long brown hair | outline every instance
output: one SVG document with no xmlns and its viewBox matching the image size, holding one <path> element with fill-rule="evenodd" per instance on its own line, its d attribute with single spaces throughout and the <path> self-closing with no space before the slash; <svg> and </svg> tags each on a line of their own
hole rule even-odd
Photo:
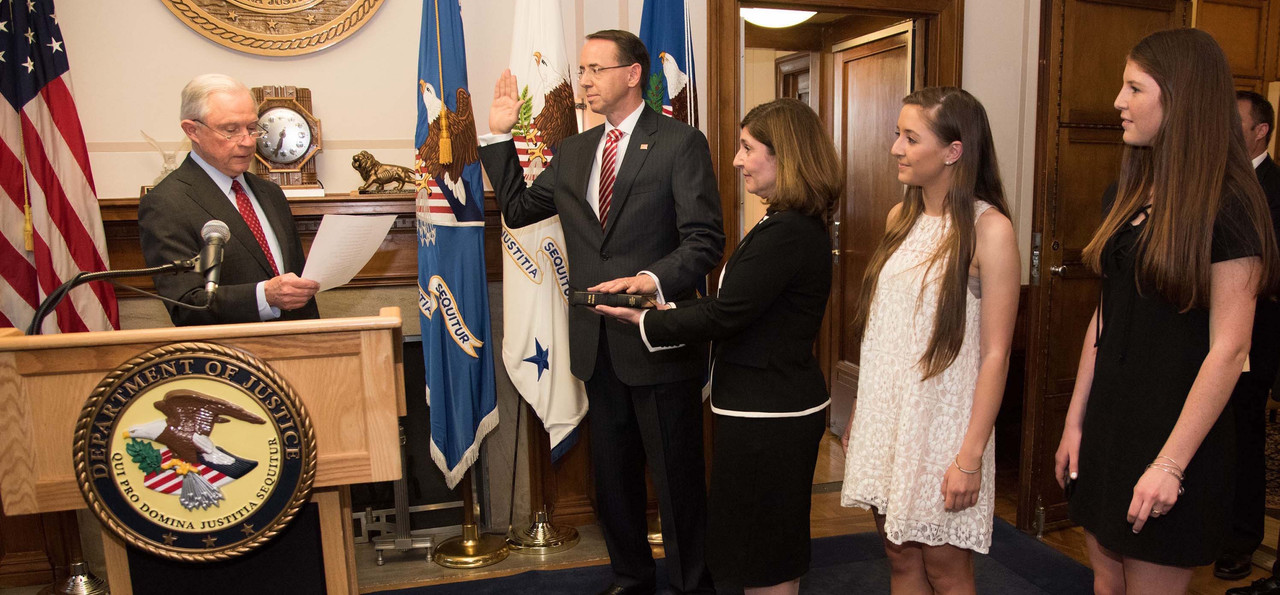
<svg viewBox="0 0 1280 595">
<path fill-rule="evenodd" d="M 965 90 L 949 87 L 931 87 L 916 91 L 904 98 L 903 104 L 919 106 L 932 133 L 945 145 L 959 140 L 962 144 L 962 155 L 953 165 L 952 182 L 943 205 L 950 219 L 949 231 L 931 259 L 928 271 L 936 265 L 943 267 L 940 289 L 932 336 L 920 362 L 925 380 L 941 373 L 955 360 L 962 346 L 966 322 L 965 311 L 969 270 L 976 245 L 974 202 L 981 198 L 1007 217 L 1008 213 L 987 115 L 981 103 Z M 860 337 L 865 330 L 880 273 L 890 257 L 903 242 L 924 210 L 923 189 L 918 186 L 907 186 L 899 215 L 890 223 L 865 272 L 853 328 Z"/>
<path fill-rule="evenodd" d="M 844 188 L 842 171 L 839 158 L 830 136 L 825 132 L 817 115 L 807 104 L 794 99 L 783 98 L 756 106 L 743 118 L 741 125 L 775 157 L 777 166 L 776 186 L 773 196 L 764 199 L 764 203 L 777 210 L 793 210 L 812 216 L 820 216 L 827 221 Z"/>
<path fill-rule="evenodd" d="M 1261 243 L 1262 271 L 1256 287 L 1261 295 L 1273 292 L 1275 287 L 1277 250 L 1265 199 L 1245 148 L 1232 77 L 1223 51 L 1208 33 L 1193 28 L 1156 32 L 1137 43 L 1127 59 L 1155 80 L 1159 87 L 1163 121 L 1149 147 L 1125 146 L 1115 203 L 1083 252 L 1083 261 L 1096 272 L 1101 273 L 1101 255 L 1106 242 L 1151 199 L 1152 207 L 1137 241 L 1139 253 L 1134 279 L 1140 289 L 1148 287 L 1183 311 L 1209 305 L 1213 223 L 1221 210 L 1224 196 L 1238 196 Z"/>
</svg>

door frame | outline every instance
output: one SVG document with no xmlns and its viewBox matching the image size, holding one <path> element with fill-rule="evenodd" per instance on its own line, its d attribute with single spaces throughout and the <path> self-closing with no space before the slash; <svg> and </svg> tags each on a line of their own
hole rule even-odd
<svg viewBox="0 0 1280 595">
<path fill-rule="evenodd" d="M 740 233 L 737 198 L 740 193 L 740 180 L 732 161 L 737 148 L 739 114 L 742 107 L 739 91 L 742 81 L 738 66 L 741 32 L 738 25 L 738 14 L 742 5 L 799 10 L 862 12 L 879 16 L 897 16 L 915 20 L 927 52 L 918 63 L 923 67 L 925 85 L 959 86 L 961 81 L 961 52 L 963 33 L 963 0 L 769 0 L 765 1 L 715 0 L 707 3 L 708 19 L 709 105 L 730 109 L 709 109 L 707 134 L 721 196 L 725 233 L 728 238 L 738 238 Z M 828 73 L 823 72 L 819 92 L 824 99 L 831 96 Z M 829 109 L 823 109 L 821 114 L 824 124 L 830 133 L 832 123 Z M 725 259 L 733 252 L 735 241 L 725 246 Z"/>
<path fill-rule="evenodd" d="M 926 86 L 961 86 L 964 0 L 713 0 L 708 2 L 708 105 L 722 107 L 709 110 L 707 135 L 720 194 L 724 230 L 727 238 L 733 238 L 725 245 L 725 261 L 730 256 L 742 231 L 739 200 L 742 191 L 740 179 L 732 162 L 737 149 L 741 103 L 742 74 L 739 69 L 739 48 L 743 40 L 738 15 L 742 6 L 806 10 L 862 13 L 875 16 L 890 16 L 914 20 L 916 50 L 924 49 L 914 57 L 915 81 Z M 831 99 L 834 95 L 831 48 L 821 48 L 821 71 L 810 73 L 818 79 L 817 91 L 821 107 L 819 114 L 828 133 L 834 134 Z M 832 321 L 830 302 L 818 344 L 819 358 L 830 388 L 831 376 L 832 326 L 846 321 Z"/>
</svg>

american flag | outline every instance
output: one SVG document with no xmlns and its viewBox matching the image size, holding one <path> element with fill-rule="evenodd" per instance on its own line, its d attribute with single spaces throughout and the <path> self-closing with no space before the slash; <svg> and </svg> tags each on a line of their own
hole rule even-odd
<svg viewBox="0 0 1280 595">
<path fill-rule="evenodd" d="M 85 141 L 70 88 L 68 58 L 52 0 L 0 0 L 0 91 L 9 105 L 0 107 L 0 251 L 0 326 L 26 328 L 43 298 L 81 271 L 107 270 L 106 243 Z M 118 329 L 116 294 L 108 283 L 96 282 L 75 289 L 43 323 L 42 333 Z"/>
</svg>

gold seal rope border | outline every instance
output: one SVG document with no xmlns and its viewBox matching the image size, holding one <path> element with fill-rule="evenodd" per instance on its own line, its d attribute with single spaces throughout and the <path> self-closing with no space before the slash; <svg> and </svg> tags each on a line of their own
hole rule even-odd
<svg viewBox="0 0 1280 595">
<path fill-rule="evenodd" d="M 79 489 L 90 508 L 97 518 L 130 545 L 155 555 L 184 562 L 205 562 L 230 560 L 246 553 L 268 542 L 286 528 L 309 499 L 316 473 L 316 437 L 309 415 L 287 381 L 262 360 L 246 352 L 211 343 L 199 342 L 185 342 L 161 346 L 137 355 L 110 372 L 97 386 L 82 408 L 77 422 L 73 440 L 74 467 Z M 190 553 L 157 547 L 153 542 L 137 537 L 112 514 L 92 492 L 86 444 L 95 413 L 119 382 L 140 367 L 157 360 L 187 353 L 214 355 L 248 363 L 273 385 L 294 410 L 306 453 L 298 484 L 287 507 L 269 529 L 264 530 L 251 539 L 206 552 Z"/>
<path fill-rule="evenodd" d="M 168 9 L 187 25 L 207 38 L 229 48 L 248 53 L 266 56 L 292 56 L 316 52 L 342 40 L 365 24 L 370 16 L 381 7 L 383 0 L 359 0 L 346 9 L 341 16 L 319 28 L 311 30 L 297 37 L 282 35 L 259 35 L 248 31 L 229 28 L 223 23 L 212 18 L 206 11 L 185 0 L 162 0 Z"/>
</svg>

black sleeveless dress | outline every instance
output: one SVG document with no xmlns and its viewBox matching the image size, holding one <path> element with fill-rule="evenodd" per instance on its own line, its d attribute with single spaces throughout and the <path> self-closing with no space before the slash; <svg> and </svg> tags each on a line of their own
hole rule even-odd
<svg viewBox="0 0 1280 595">
<path fill-rule="evenodd" d="M 1136 242 L 1147 221 L 1122 227 L 1109 241 L 1102 254 L 1101 329 L 1097 341 L 1094 378 L 1083 421 L 1077 479 L 1069 504 L 1070 518 L 1096 537 L 1100 545 L 1117 554 L 1159 564 L 1185 567 L 1209 564 L 1219 555 L 1230 520 L 1234 480 L 1234 425 L 1231 415 L 1220 416 L 1189 463 L 1185 461 L 1185 491 L 1169 513 L 1148 520 L 1140 534 L 1135 534 L 1126 518 L 1135 484 L 1163 447 L 1178 418 L 1209 347 L 1209 309 L 1196 308 L 1183 313 L 1153 290 L 1139 291 L 1135 282 Z M 1227 196 L 1214 223 L 1211 260 L 1217 262 L 1260 254 L 1260 242 L 1238 197 Z M 1106 210 L 1114 200 L 1114 186 L 1102 200 Z"/>
</svg>

